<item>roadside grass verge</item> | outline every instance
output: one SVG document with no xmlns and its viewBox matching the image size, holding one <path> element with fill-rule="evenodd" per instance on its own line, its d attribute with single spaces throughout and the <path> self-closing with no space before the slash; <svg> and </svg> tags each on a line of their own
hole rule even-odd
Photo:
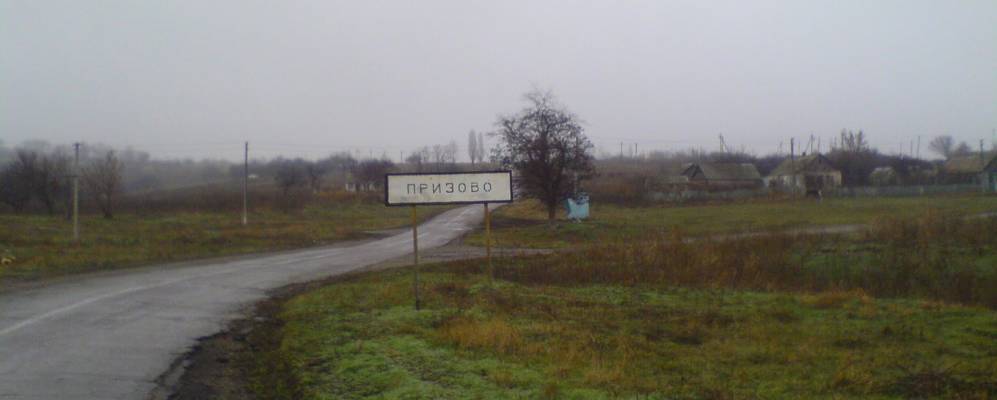
<svg viewBox="0 0 997 400">
<path fill-rule="evenodd" d="M 81 215 L 81 244 L 72 243 L 72 224 L 59 216 L 19 215 L 0 215 L 0 255 L 14 256 L 13 264 L 0 266 L 0 281 L 29 280 L 90 271 L 112 269 L 151 263 L 177 261 L 208 257 L 298 248 L 328 244 L 338 241 L 368 237 L 367 231 L 401 227 L 411 224 L 409 210 L 385 207 L 378 202 L 345 201 L 310 204 L 299 212 L 288 213 L 270 210 L 259 210 L 251 214 L 249 226 L 242 227 L 239 213 L 211 212 L 120 213 L 113 219 L 106 219 L 93 215 Z M 446 207 L 426 207 L 420 214 L 420 219 L 425 220 L 443 211 Z"/>
<path fill-rule="evenodd" d="M 270 399 L 274 388 L 304 399 L 407 398 L 661 398 L 907 398 L 911 397 L 982 398 L 996 394 L 997 317 L 992 310 L 915 300 L 875 300 L 859 291 L 807 295 L 675 288 L 661 289 L 598 285 L 576 286 L 537 286 L 500 282 L 489 290 L 482 274 L 424 273 L 426 308 L 418 313 L 411 308 L 411 277 L 404 273 L 385 273 L 327 287 L 296 298 L 285 305 L 280 346 L 267 350 L 256 366 L 256 392 Z M 275 365 L 281 365 L 285 377 L 276 385 L 272 375 Z"/>
<path fill-rule="evenodd" d="M 630 207 L 607 203 L 595 203 L 591 205 L 591 218 L 579 223 L 560 221 L 551 224 L 546 222 L 546 211 L 535 201 L 521 201 L 499 209 L 494 214 L 493 243 L 498 246 L 520 248 L 560 248 L 653 235 L 659 235 L 678 230 L 689 235 L 699 235 L 721 233 L 781 230 L 829 225 L 866 224 L 883 217 L 904 219 L 917 217 L 929 212 L 957 215 L 971 215 L 997 211 L 997 196 L 977 194 L 961 194 L 917 197 L 829 198 L 819 202 L 812 200 L 759 200 L 741 203 L 697 205 L 666 205 Z M 484 245 L 484 235 L 479 232 L 468 238 L 467 243 Z"/>
<path fill-rule="evenodd" d="M 677 234 L 640 243 L 624 242 L 591 246 L 577 252 L 497 260 L 493 284 L 481 259 L 423 266 L 421 277 L 424 310 L 413 311 L 411 271 L 401 269 L 357 275 L 288 300 L 278 315 L 275 342 L 252 359 L 254 389 L 264 398 L 451 398 L 682 399 L 787 398 L 992 398 L 997 395 L 997 262 L 997 220 L 962 220 L 930 215 L 914 220 L 882 220 L 858 236 L 777 236 L 689 242 Z"/>
</svg>

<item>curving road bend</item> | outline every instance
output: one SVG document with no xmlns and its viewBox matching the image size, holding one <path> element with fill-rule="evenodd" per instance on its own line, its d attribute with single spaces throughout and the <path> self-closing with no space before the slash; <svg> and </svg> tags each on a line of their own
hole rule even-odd
<svg viewBox="0 0 997 400">
<path fill-rule="evenodd" d="M 411 253 L 411 230 L 387 238 L 346 247 L 328 247 L 222 261 L 207 261 L 190 266 L 177 267 L 163 266 L 75 279 L 29 290 L 0 294 L 0 399 L 145 399 L 157 387 L 155 380 L 169 368 L 172 361 L 187 352 L 200 338 L 221 331 L 227 322 L 237 317 L 242 307 L 264 298 L 268 290 L 290 284 L 348 272 L 365 266 Z M 444 245 L 481 222 L 483 214 L 482 206 L 469 206 L 448 211 L 419 226 L 419 248 L 430 248 Z"/>
</svg>

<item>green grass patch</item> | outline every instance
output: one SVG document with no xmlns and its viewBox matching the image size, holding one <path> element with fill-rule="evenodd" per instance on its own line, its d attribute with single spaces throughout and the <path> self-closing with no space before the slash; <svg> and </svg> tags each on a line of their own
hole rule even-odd
<svg viewBox="0 0 997 400">
<path fill-rule="evenodd" d="M 81 243 L 72 243 L 72 223 L 58 216 L 20 215 L 0 215 L 0 256 L 12 257 L 14 262 L 0 267 L 0 280 L 29 280 L 68 274 L 162 262 L 324 245 L 343 240 L 364 238 L 367 231 L 401 227 L 411 224 L 410 210 L 384 206 L 378 203 L 344 201 L 336 203 L 312 204 L 297 212 L 260 211 L 250 214 L 250 225 L 243 227 L 238 213 L 204 212 L 182 212 L 137 214 L 122 213 L 109 220 L 88 214 L 80 217 Z M 422 220 L 447 209 L 443 207 L 424 207 L 419 214 Z"/>
<path fill-rule="evenodd" d="M 287 362 L 294 395 L 305 399 L 406 398 L 490 399 L 517 398 L 605 399 L 616 398 L 684 399 L 773 398 L 985 398 L 997 394 L 997 313 L 989 309 L 910 299 L 874 299 L 859 291 L 831 291 L 813 294 L 590 284 L 584 285 L 528 284 L 499 280 L 491 287 L 476 261 L 429 266 L 422 275 L 425 308 L 417 313 L 412 307 L 410 272 L 401 270 L 367 274 L 300 295 L 284 304 L 279 344 L 268 352 Z M 261 396 L 275 395 L 271 385 L 255 385 Z M 256 380 L 265 381 L 266 365 L 259 365 Z"/>
<path fill-rule="evenodd" d="M 948 214 L 969 215 L 997 211 L 997 197 L 977 194 L 912 197 L 829 198 L 819 202 L 812 200 L 753 201 L 745 203 L 687 206 L 670 205 L 635 207 L 595 203 L 591 205 L 591 218 L 579 223 L 560 221 L 552 224 L 546 222 L 546 211 L 536 201 L 523 201 L 498 209 L 494 216 L 493 242 L 496 246 L 531 248 L 561 248 L 585 244 L 645 237 L 679 230 L 691 235 L 753 231 L 767 231 L 828 225 L 867 224 L 881 218 L 913 218 L 932 212 Z M 468 243 L 480 245 L 484 244 L 484 234 L 478 233 L 469 238 Z"/>
</svg>

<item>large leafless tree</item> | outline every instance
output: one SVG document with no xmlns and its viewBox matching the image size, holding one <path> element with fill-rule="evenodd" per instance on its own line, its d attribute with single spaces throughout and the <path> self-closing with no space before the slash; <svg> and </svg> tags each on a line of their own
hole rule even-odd
<svg viewBox="0 0 997 400">
<path fill-rule="evenodd" d="M 472 166 L 476 164 L 476 162 L 480 161 L 478 150 L 478 142 L 477 144 L 478 137 L 474 130 L 471 130 L 468 135 L 468 155 Z"/>
<path fill-rule="evenodd" d="M 381 187 L 384 179 L 384 175 L 393 170 L 395 166 L 393 162 L 387 159 L 368 159 L 360 162 L 357 167 L 356 176 L 357 183 L 364 188 L 370 187 L 377 188 Z"/>
<path fill-rule="evenodd" d="M 524 195 L 539 199 L 546 207 L 549 220 L 554 220 L 559 203 L 573 195 L 576 175 L 579 179 L 589 178 L 594 172 L 592 151 L 593 145 L 585 135 L 580 119 L 558 103 L 552 93 L 535 90 L 524 95 L 529 105 L 516 114 L 500 117 L 497 123 L 499 130 L 494 134 L 501 139 L 500 145 L 494 149 L 495 157 L 501 164 L 514 168 L 519 174 L 519 186 Z"/>
<path fill-rule="evenodd" d="M 82 172 L 82 178 L 83 186 L 93 199 L 105 218 L 113 218 L 113 207 L 117 197 L 121 190 L 123 165 L 116 155 L 114 151 L 107 151 L 104 156 L 93 160 Z"/>
<path fill-rule="evenodd" d="M 279 161 L 279 165 L 276 170 L 274 175 L 274 179 L 284 198 L 287 198 L 293 189 L 306 183 L 306 177 L 305 164 L 303 160 L 291 160 L 285 159 Z"/>
<path fill-rule="evenodd" d="M 947 159 L 953 155 L 953 151 L 955 147 L 955 142 L 952 136 L 943 135 L 933 138 L 928 146 L 930 150 Z"/>
<path fill-rule="evenodd" d="M 14 159 L 0 172 L 0 200 L 7 204 L 16 212 L 23 212 L 28 205 L 35 191 L 37 172 L 39 168 L 39 157 L 37 152 L 20 150 L 16 152 Z"/>
</svg>

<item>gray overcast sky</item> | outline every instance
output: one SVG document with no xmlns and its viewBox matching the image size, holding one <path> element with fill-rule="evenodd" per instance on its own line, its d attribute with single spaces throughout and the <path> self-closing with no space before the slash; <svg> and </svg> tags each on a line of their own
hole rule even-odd
<svg viewBox="0 0 997 400">
<path fill-rule="evenodd" d="M 717 149 L 717 134 L 723 132 L 729 143 L 761 153 L 773 151 L 792 135 L 802 141 L 812 132 L 826 140 L 844 128 L 865 130 L 873 144 L 890 153 L 921 135 L 923 155 L 930 136 L 946 133 L 976 145 L 997 127 L 997 1 L 600 1 L 347 1 L 0 1 L 0 138 L 9 145 L 33 138 L 62 143 L 79 140 L 133 146 L 163 157 L 241 158 L 241 140 L 249 140 L 255 155 L 301 155 L 313 157 L 348 148 L 393 156 L 421 145 L 457 140 L 463 154 L 468 129 L 491 130 L 498 114 L 519 110 L 522 94 L 534 86 L 552 89 L 562 102 L 586 121 L 588 133 L 601 149 L 618 153 L 620 141 L 639 142 L 640 150 L 698 147 Z"/>
</svg>

